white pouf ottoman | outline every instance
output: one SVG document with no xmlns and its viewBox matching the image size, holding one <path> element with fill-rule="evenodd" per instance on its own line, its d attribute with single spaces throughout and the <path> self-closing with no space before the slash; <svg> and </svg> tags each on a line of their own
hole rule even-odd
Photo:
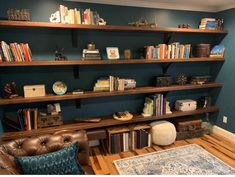
<svg viewBox="0 0 235 177">
<path fill-rule="evenodd" d="M 171 123 L 167 121 L 155 121 L 157 122 L 153 122 L 150 124 L 151 128 L 152 143 L 163 146 L 173 144 L 176 138 L 176 131 L 175 126 Z"/>
</svg>

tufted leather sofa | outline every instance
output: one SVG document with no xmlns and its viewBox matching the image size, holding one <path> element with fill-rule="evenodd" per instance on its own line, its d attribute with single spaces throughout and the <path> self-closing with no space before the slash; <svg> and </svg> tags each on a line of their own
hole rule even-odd
<svg viewBox="0 0 235 177">
<path fill-rule="evenodd" d="M 89 152 L 88 141 L 87 136 L 85 131 L 79 131 L 72 133 L 56 133 L 53 135 L 45 135 L 36 137 L 20 139 L 15 140 L 7 143 L 0 146 L 0 174 L 21 174 L 20 168 L 16 165 L 15 158 L 17 156 L 30 156 L 39 155 L 47 153 L 56 151 L 64 148 L 77 141 L 79 141 L 80 147 L 79 145 L 79 150 L 78 161 L 83 167 L 87 174 L 92 174 L 93 172 L 89 164 Z"/>
</svg>

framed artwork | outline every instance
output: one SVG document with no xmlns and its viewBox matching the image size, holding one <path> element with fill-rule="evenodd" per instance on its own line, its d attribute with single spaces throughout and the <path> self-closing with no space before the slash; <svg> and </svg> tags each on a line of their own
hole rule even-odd
<svg viewBox="0 0 235 177">
<path fill-rule="evenodd" d="M 107 47 L 106 50 L 107 54 L 107 58 L 110 59 L 115 59 L 113 60 L 118 59 L 120 58 L 119 51 L 117 47 Z"/>
</svg>

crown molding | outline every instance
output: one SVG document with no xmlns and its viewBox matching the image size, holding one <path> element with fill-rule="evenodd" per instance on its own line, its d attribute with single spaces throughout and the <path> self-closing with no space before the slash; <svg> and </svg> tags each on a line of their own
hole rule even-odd
<svg viewBox="0 0 235 177">
<path fill-rule="evenodd" d="M 136 7 L 155 8 L 164 9 L 177 10 L 192 11 L 211 12 L 218 12 L 230 9 L 235 8 L 235 3 L 233 4 L 227 4 L 223 6 L 212 6 L 198 5 L 182 4 L 184 5 L 177 3 L 168 3 L 152 1 L 135 0 L 111 0 L 113 1 L 107 0 L 65 0 L 63 1 L 82 2 L 90 3 L 103 4 L 111 5 L 126 6 Z"/>
<path fill-rule="evenodd" d="M 216 12 L 219 12 L 231 9 L 235 8 L 235 3 L 231 3 L 233 4 L 228 4 L 221 6 L 217 7 Z"/>
<path fill-rule="evenodd" d="M 217 11 L 216 10 L 216 9 L 209 6 L 194 5 L 184 4 L 185 5 L 174 3 L 167 3 L 148 1 L 148 2 L 141 0 L 111 0 L 113 1 L 105 0 L 95 0 L 97 1 L 91 0 L 65 0 L 63 1 L 81 2 L 93 3 L 100 4 L 116 5 L 123 6 L 142 7 L 151 8 L 168 9 L 175 10 L 194 11 L 213 12 Z"/>
</svg>

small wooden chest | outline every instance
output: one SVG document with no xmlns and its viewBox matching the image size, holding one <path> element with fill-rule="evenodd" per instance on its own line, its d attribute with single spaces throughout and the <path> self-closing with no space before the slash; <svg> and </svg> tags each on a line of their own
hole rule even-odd
<svg viewBox="0 0 235 177">
<path fill-rule="evenodd" d="M 190 131 L 197 130 L 201 129 L 202 120 L 200 119 L 182 119 L 180 120 L 176 120 L 175 123 L 176 128 L 177 132 L 185 132 Z"/>
<path fill-rule="evenodd" d="M 24 97 L 26 98 L 41 97 L 46 95 L 45 89 L 45 85 L 28 85 L 24 86 Z"/>
<path fill-rule="evenodd" d="M 63 123 L 63 119 L 62 114 L 57 114 L 59 115 L 55 115 L 39 116 L 38 119 L 38 128 L 41 128 L 55 126 L 62 125 Z"/>
</svg>

